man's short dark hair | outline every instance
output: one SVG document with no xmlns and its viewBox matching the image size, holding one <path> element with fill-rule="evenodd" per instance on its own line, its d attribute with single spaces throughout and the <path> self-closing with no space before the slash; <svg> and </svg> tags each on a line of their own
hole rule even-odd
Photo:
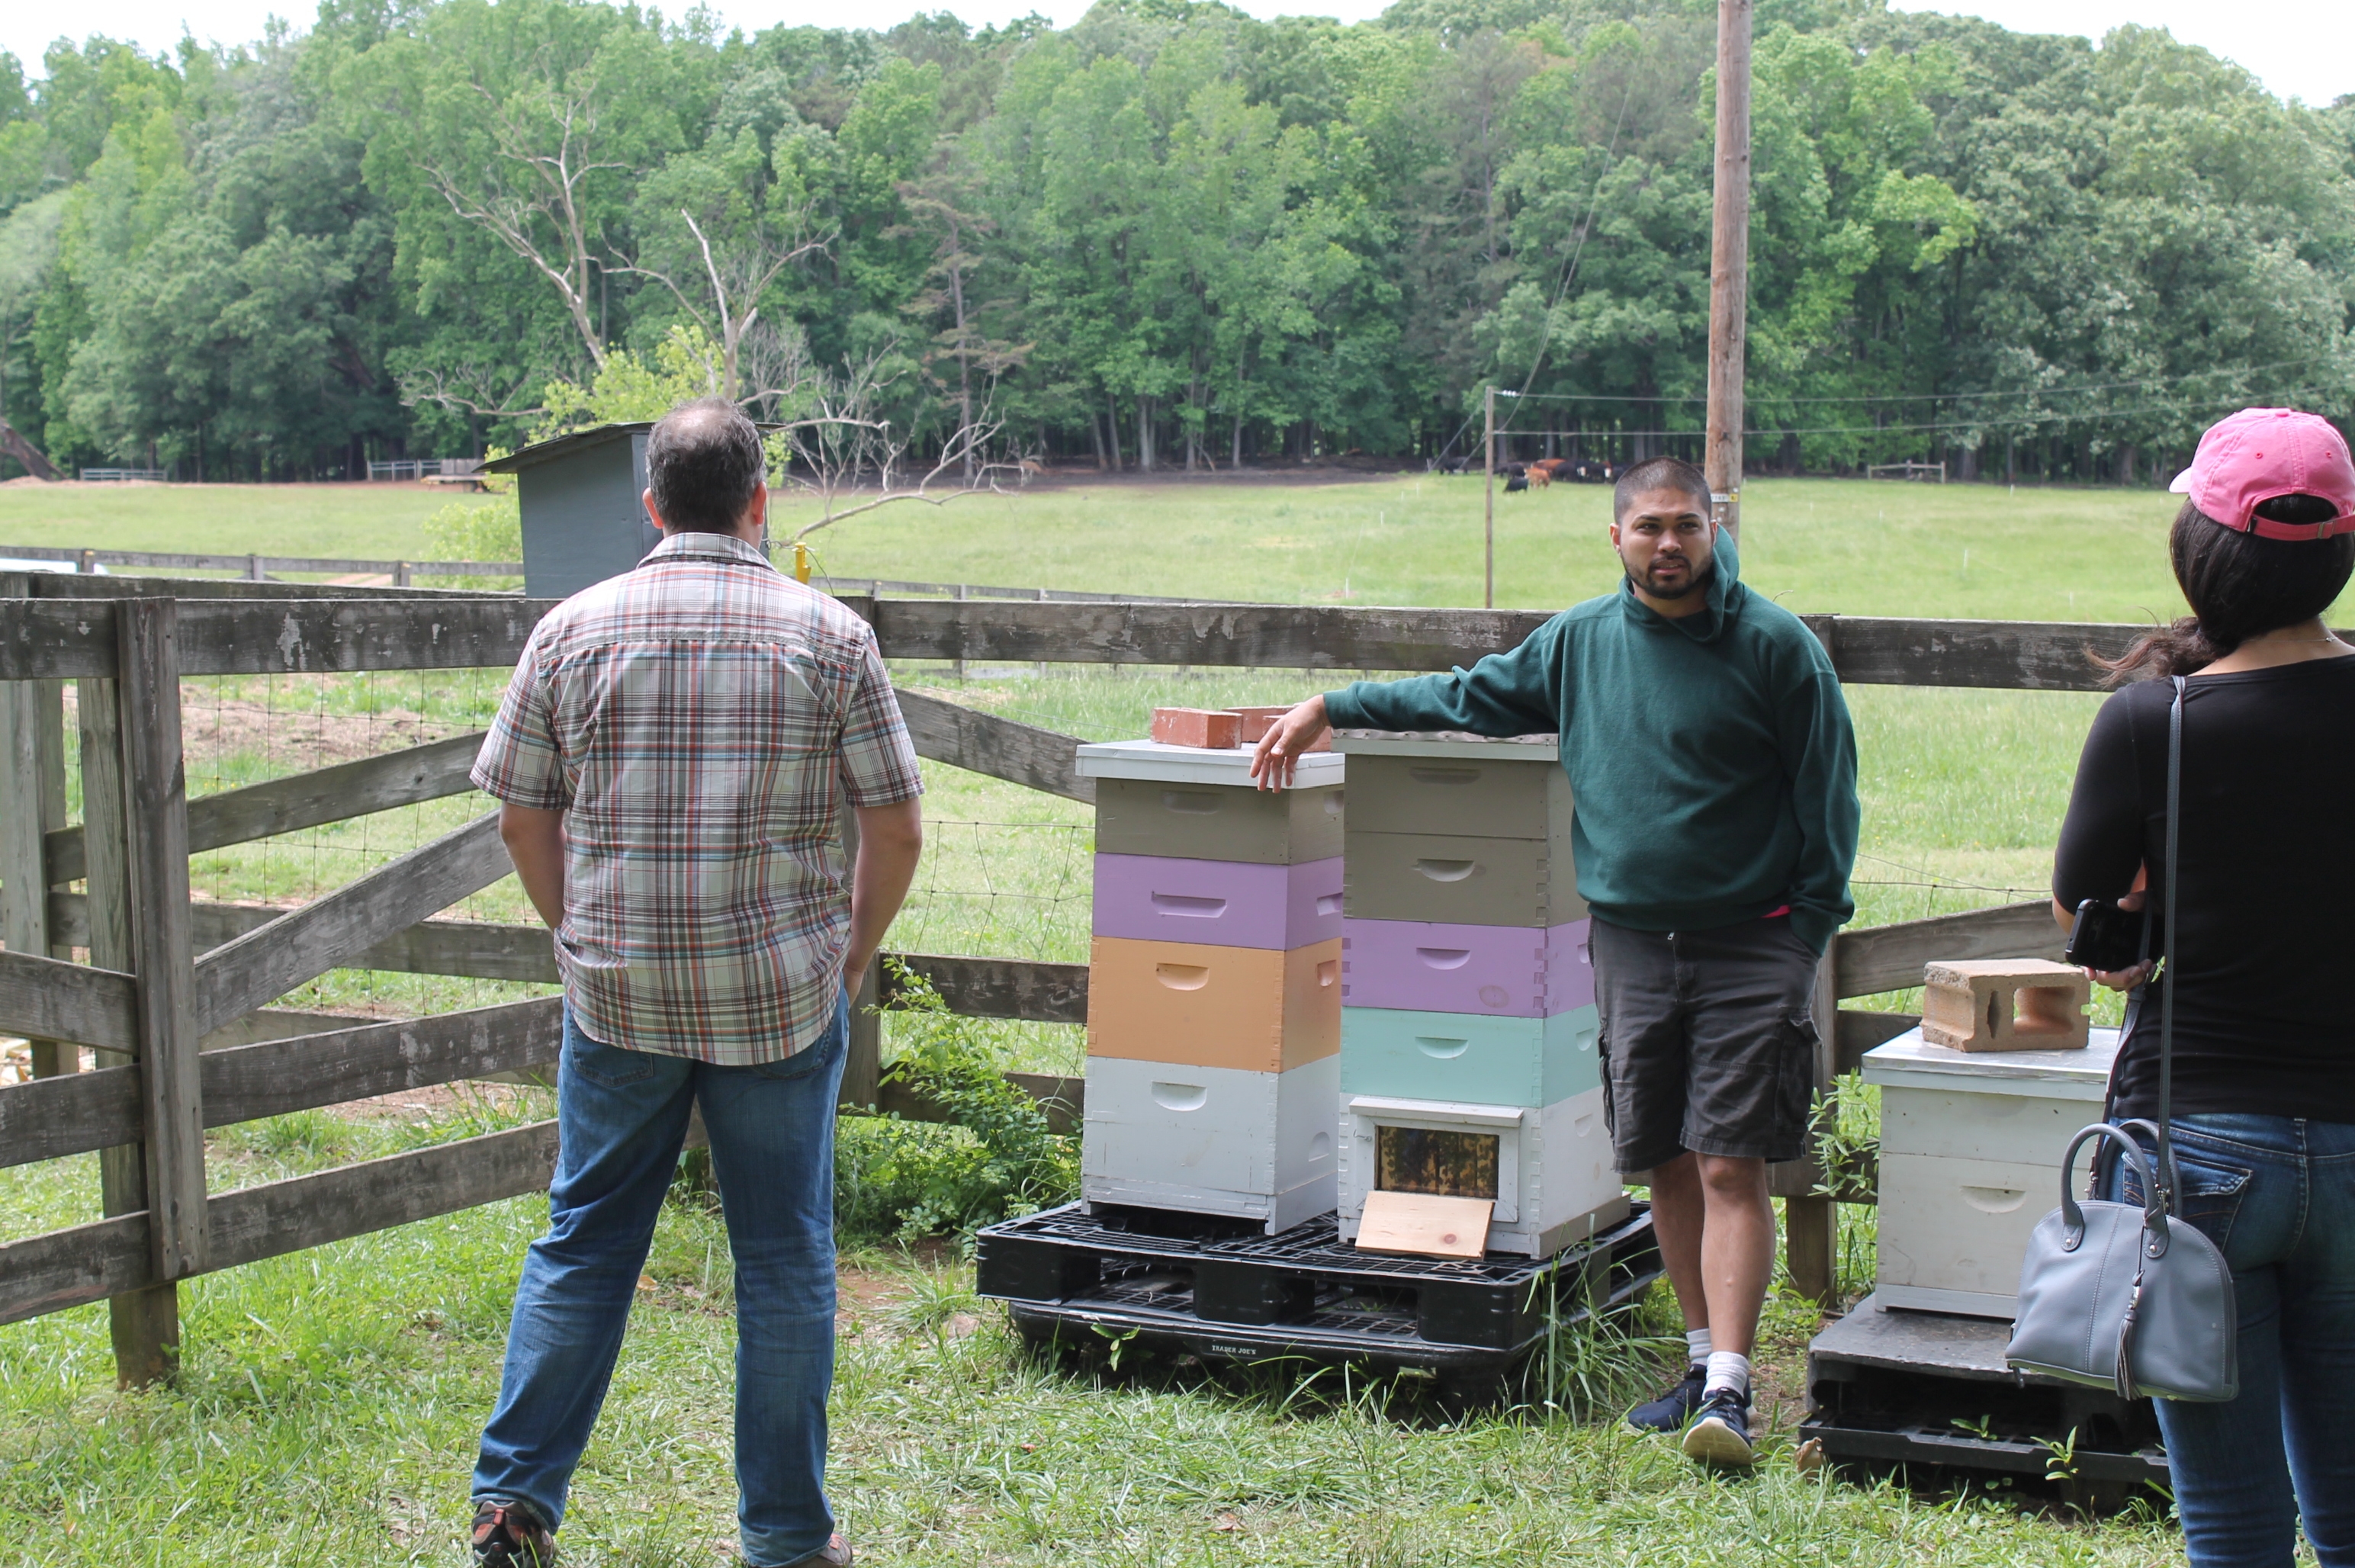
<svg viewBox="0 0 2355 1568">
<path fill-rule="evenodd" d="M 1649 491 L 1666 489 L 1682 492 L 1696 502 L 1696 508 L 1705 518 L 1712 515 L 1712 494 L 1700 468 L 1680 458 L 1665 455 L 1644 460 L 1625 470 L 1616 482 L 1614 499 L 1614 522 L 1621 521 L 1637 496 Z"/>
<path fill-rule="evenodd" d="M 647 441 L 646 465 L 654 506 L 667 528 L 674 532 L 734 532 L 764 478 L 765 462 L 758 429 L 740 409 L 727 400 L 709 398 L 683 403 L 655 424 Z"/>
</svg>

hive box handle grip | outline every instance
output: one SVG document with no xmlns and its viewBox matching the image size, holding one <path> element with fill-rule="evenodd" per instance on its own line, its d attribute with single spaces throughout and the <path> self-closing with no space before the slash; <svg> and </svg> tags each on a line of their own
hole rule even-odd
<svg viewBox="0 0 2355 1568">
<path fill-rule="evenodd" d="M 1471 860 L 1422 859 L 1415 861 L 1415 869 L 1428 879 L 1443 882 L 1459 881 L 1471 876 L 1477 870 L 1477 863 Z"/>
<path fill-rule="evenodd" d="M 1167 987 L 1180 990 L 1193 990 L 1202 988 L 1207 983 L 1208 966 L 1170 963 L 1160 963 L 1156 965 L 1156 977 Z"/>
<path fill-rule="evenodd" d="M 1199 918 L 1216 918 L 1223 915 L 1229 901 L 1220 898 L 1154 892 L 1149 895 L 1151 904 L 1157 913 L 1179 917 Z"/>
</svg>

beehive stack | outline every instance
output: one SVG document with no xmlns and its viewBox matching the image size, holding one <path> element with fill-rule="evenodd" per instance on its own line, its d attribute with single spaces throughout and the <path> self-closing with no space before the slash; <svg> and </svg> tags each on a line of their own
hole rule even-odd
<svg viewBox="0 0 2355 1568">
<path fill-rule="evenodd" d="M 1271 1234 L 1332 1210 L 1336 1200 L 1333 1109 L 1338 1086 L 1341 896 L 1341 758 L 1327 753 L 1302 759 L 1295 789 L 1263 793 L 1250 784 L 1250 751 L 1135 741 L 1082 746 L 1077 769 L 1097 782 L 1097 822 L 1082 1196 L 1089 1202 L 1224 1215 L 1257 1221 Z"/>
<path fill-rule="evenodd" d="M 1626 1212 L 1604 1123 L 1586 909 L 1574 890 L 1568 782 L 1550 735 L 1509 740 L 1345 731 L 1335 743 L 1350 766 L 1342 1014 L 1340 1222 L 1343 1238 L 1354 1240 L 1369 1190 L 1406 1191 L 1495 1200 L 1488 1248 L 1545 1257 Z"/>
</svg>

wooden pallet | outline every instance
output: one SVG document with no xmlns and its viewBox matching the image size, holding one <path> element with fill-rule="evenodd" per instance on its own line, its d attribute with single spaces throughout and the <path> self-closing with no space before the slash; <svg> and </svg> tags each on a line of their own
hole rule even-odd
<svg viewBox="0 0 2355 1568">
<path fill-rule="evenodd" d="M 1460 1378 L 1500 1375 L 1529 1356 L 1552 1327 L 1632 1304 L 1662 1272 L 1648 1211 L 1641 1209 L 1586 1243 L 1540 1261 L 1494 1253 L 1477 1260 L 1447 1261 L 1365 1253 L 1341 1243 L 1331 1213 L 1270 1238 L 1206 1216 L 1065 1207 L 986 1228 L 977 1238 L 979 1293 L 1008 1302 L 1018 1328 L 1034 1339 L 1129 1333 L 1210 1360 L 1239 1362 L 1284 1359 L 1417 1369 Z"/>
<path fill-rule="evenodd" d="M 2112 1392 L 2009 1370 L 2002 1359 L 2011 1325 L 1999 1319 L 1881 1307 L 1870 1295 L 1811 1342 L 1808 1358 L 1809 1413 L 1800 1428 L 1801 1440 L 1818 1440 L 1827 1459 L 1874 1467 L 1921 1467 L 2056 1483 L 2073 1502 L 2114 1507 L 2168 1485 L 2169 1472 L 2150 1401 L 2122 1402 Z"/>
</svg>

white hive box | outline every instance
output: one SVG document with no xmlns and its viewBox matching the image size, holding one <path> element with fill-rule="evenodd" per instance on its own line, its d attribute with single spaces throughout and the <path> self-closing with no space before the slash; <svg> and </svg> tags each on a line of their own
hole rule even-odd
<svg viewBox="0 0 2355 1568">
<path fill-rule="evenodd" d="M 1487 1250 L 1543 1258 L 1625 1217 L 1629 1207 L 1614 1160 L 1604 1115 L 1603 1093 L 1598 1087 L 1542 1108 L 1533 1108 L 1342 1094 L 1338 1219 L 1341 1240 L 1354 1243 L 1369 1191 L 1380 1188 L 1495 1199 Z M 1481 1159 L 1482 1180 L 1454 1180 L 1440 1187 L 1407 1184 L 1391 1175 L 1385 1141 L 1420 1134 L 1458 1140 L 1495 1139 Z"/>
<path fill-rule="evenodd" d="M 2036 1222 L 2060 1201 L 2060 1157 L 2077 1130 L 2099 1119 L 2118 1031 L 2095 1029 L 2085 1050 L 1966 1052 L 1924 1043 L 1917 1028 L 1865 1054 L 1862 1078 L 1881 1091 L 1877 1296 L 1883 1306 L 2005 1318 L 2014 1316 L 2019 1277 L 2027 1243 Z"/>
<path fill-rule="evenodd" d="M 1333 1210 L 1336 1200 L 1336 1156 L 1332 1109 L 1337 1093 L 1339 1058 L 1332 1055 L 1280 1073 L 1094 1057 L 1088 1063 L 1082 1147 L 1082 1198 L 1089 1202 L 1216 1214 L 1260 1221 L 1270 1235 Z"/>
</svg>

